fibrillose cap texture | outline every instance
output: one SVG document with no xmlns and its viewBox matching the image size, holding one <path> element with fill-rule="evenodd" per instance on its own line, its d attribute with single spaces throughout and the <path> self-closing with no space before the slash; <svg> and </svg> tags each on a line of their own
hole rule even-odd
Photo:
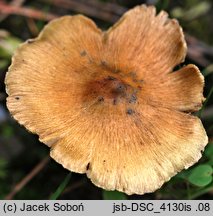
<svg viewBox="0 0 213 216">
<path fill-rule="evenodd" d="M 49 23 L 35 40 L 29 40 L 19 47 L 12 60 L 12 64 L 6 76 L 7 105 L 13 117 L 30 131 L 39 135 L 39 140 L 51 148 L 50 156 L 70 171 L 81 173 L 86 173 L 94 184 L 107 190 L 116 190 L 131 194 L 142 194 L 155 191 L 178 172 L 191 166 L 200 159 L 201 153 L 208 141 L 206 133 L 199 118 L 190 114 L 196 111 L 202 107 L 204 79 L 197 67 L 191 64 L 173 72 L 174 67 L 184 61 L 186 53 L 186 45 L 182 30 L 177 21 L 173 19 L 169 19 L 167 13 L 163 11 L 158 14 L 153 6 L 142 5 L 126 12 L 116 24 L 107 31 L 101 31 L 92 20 L 82 15 L 70 16 L 64 16 Z"/>
</svg>

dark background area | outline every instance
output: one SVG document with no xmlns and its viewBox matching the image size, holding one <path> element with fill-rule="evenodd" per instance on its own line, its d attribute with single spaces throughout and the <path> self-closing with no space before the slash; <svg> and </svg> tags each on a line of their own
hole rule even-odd
<svg viewBox="0 0 213 216">
<path fill-rule="evenodd" d="M 200 161 L 190 169 L 182 172 L 173 178 L 160 189 L 153 193 L 140 196 L 136 195 L 130 196 L 115 192 L 107 192 L 93 185 L 88 178 L 84 175 L 72 173 L 64 190 L 61 189 L 59 199 L 160 199 L 212 199 L 213 195 L 212 169 L 213 163 L 213 50 L 213 2 L 209 0 L 200 1 L 196 0 L 175 1 L 171 0 L 150 0 L 145 1 L 137 0 L 53 0 L 14 0 L 8 1 L 0 0 L 0 199 L 50 199 L 52 194 L 54 194 L 59 185 L 63 183 L 69 172 L 56 162 L 49 158 L 49 148 L 39 142 L 37 136 L 32 134 L 18 124 L 10 115 L 6 107 L 6 97 L 4 81 L 5 74 L 11 62 L 11 57 L 18 45 L 27 39 L 36 37 L 47 22 L 56 17 L 69 14 L 72 15 L 81 13 L 93 19 L 101 29 L 106 29 L 116 22 L 123 13 L 130 8 L 143 3 L 155 5 L 158 11 L 165 10 L 169 13 L 170 17 L 177 18 L 184 30 L 185 35 L 188 47 L 188 52 L 185 64 L 189 63 L 193 63 L 197 65 L 205 77 L 205 84 L 204 95 L 208 99 L 203 108 L 201 118 L 209 137 L 209 143 Z"/>
</svg>

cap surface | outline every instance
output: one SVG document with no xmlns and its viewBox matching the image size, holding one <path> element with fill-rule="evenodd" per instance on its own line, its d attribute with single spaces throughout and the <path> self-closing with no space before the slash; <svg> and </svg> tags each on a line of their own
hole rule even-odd
<svg viewBox="0 0 213 216">
<path fill-rule="evenodd" d="M 142 5 L 129 11 L 112 27 L 107 31 L 103 32 L 89 19 L 81 15 L 73 16 L 65 16 L 49 23 L 36 39 L 28 41 L 19 47 L 13 58 L 12 63 L 6 76 L 7 106 L 14 118 L 32 132 L 38 134 L 40 140 L 51 148 L 51 157 L 73 172 L 86 173 L 94 184 L 108 190 L 118 190 L 130 194 L 142 194 L 154 191 L 178 172 L 189 167 L 199 160 L 201 153 L 208 141 L 206 133 L 200 120 L 189 113 L 199 110 L 204 99 L 203 94 L 204 79 L 196 65 L 188 65 L 178 70 L 173 72 L 173 68 L 184 60 L 186 53 L 186 45 L 182 30 L 177 21 L 169 18 L 166 12 L 160 12 L 157 16 L 154 7 Z"/>
</svg>

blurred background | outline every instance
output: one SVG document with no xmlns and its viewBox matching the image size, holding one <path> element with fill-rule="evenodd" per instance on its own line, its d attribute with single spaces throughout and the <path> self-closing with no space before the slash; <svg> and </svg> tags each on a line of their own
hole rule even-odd
<svg viewBox="0 0 213 216">
<path fill-rule="evenodd" d="M 186 0 L 182 1 L 176 0 L 105 0 L 0 0 L 0 199 L 212 199 L 213 197 L 213 123 L 213 4 L 212 0 Z M 59 164 L 49 158 L 49 148 L 39 142 L 37 136 L 30 133 L 16 122 L 11 117 L 6 107 L 6 97 L 4 81 L 5 75 L 11 62 L 11 57 L 18 45 L 27 39 L 36 37 L 47 22 L 57 17 L 68 14 L 72 15 L 81 13 L 93 19 L 101 29 L 106 29 L 119 19 L 120 16 L 128 9 L 143 3 L 151 5 L 155 5 L 158 11 L 165 10 L 169 13 L 170 17 L 177 18 L 183 28 L 188 47 L 187 59 L 185 63 L 193 63 L 198 66 L 205 77 L 205 83 L 204 95 L 207 98 L 201 110 L 196 115 L 200 116 L 208 134 L 209 138 L 209 143 L 204 152 L 202 158 L 199 162 L 189 169 L 180 173 L 174 177 L 160 189 L 155 192 L 141 196 L 135 195 L 130 196 L 117 192 L 111 192 L 105 191 L 93 185 L 86 176 L 74 173 L 70 173 Z"/>
</svg>

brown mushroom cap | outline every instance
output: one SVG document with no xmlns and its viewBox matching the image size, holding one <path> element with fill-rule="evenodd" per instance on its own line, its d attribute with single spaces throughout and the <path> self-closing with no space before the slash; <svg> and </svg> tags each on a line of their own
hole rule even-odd
<svg viewBox="0 0 213 216">
<path fill-rule="evenodd" d="M 155 8 L 142 5 L 128 11 L 109 31 L 103 32 L 89 19 L 81 15 L 73 16 L 65 16 L 49 23 L 36 39 L 28 41 L 20 46 L 13 58 L 12 63 L 6 77 L 6 86 L 8 95 L 7 105 L 14 118 L 32 132 L 38 134 L 40 141 L 51 147 L 51 156 L 69 170 L 80 173 L 86 173 L 93 183 L 108 190 L 118 190 L 130 194 L 142 194 L 156 190 L 178 172 L 187 168 L 199 160 L 201 153 L 208 141 L 206 133 L 201 122 L 197 117 L 190 115 L 190 112 L 196 111 L 202 106 L 204 80 L 198 68 L 192 64 L 173 72 L 173 68 L 185 59 L 186 51 L 186 45 L 182 30 L 177 21 L 169 18 L 165 12 L 161 12 L 156 16 Z"/>
</svg>

